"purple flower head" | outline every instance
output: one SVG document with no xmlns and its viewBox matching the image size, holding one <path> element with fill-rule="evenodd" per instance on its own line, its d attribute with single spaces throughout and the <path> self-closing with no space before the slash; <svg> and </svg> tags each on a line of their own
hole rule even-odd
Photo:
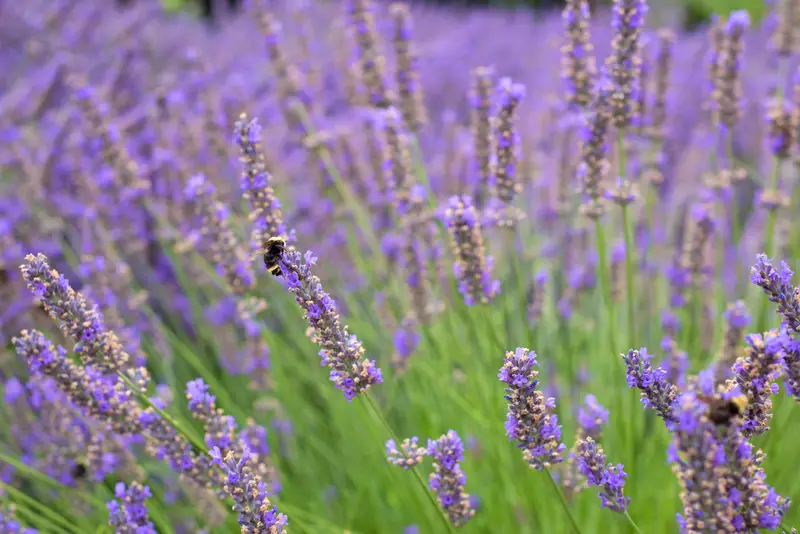
<svg viewBox="0 0 800 534">
<path fill-rule="evenodd" d="M 792 285 L 793 272 L 787 263 L 781 261 L 781 267 L 779 271 L 775 269 L 765 254 L 759 254 L 756 259 L 756 263 L 751 269 L 751 281 L 762 289 L 768 295 L 770 302 L 778 304 L 777 311 L 782 317 L 787 327 L 794 332 L 800 332 L 800 289 Z"/>
<path fill-rule="evenodd" d="M 385 446 L 388 463 L 401 467 L 406 470 L 410 469 L 420 464 L 428 453 L 427 449 L 418 445 L 418 437 L 409 438 L 403 440 L 399 447 L 394 440 L 388 440 Z"/>
<path fill-rule="evenodd" d="M 107 503 L 109 514 L 109 524 L 115 528 L 117 533 L 122 534 L 132 533 L 139 534 L 157 534 L 153 524 L 149 519 L 147 509 L 144 501 L 152 496 L 148 486 L 143 486 L 137 482 L 133 482 L 129 487 L 122 482 L 118 482 L 115 487 L 115 496 L 117 500 L 112 500 Z"/>
<path fill-rule="evenodd" d="M 548 469 L 553 465 L 563 461 L 564 444 L 560 443 L 561 435 L 561 427 L 558 423 L 558 416 L 554 413 L 555 399 L 545 397 L 543 393 L 536 389 L 539 384 L 536 368 L 536 354 L 525 348 L 517 348 L 516 351 L 506 353 L 503 367 L 499 369 L 498 378 L 506 384 L 505 398 L 508 403 L 508 409 L 505 427 L 509 438 L 517 441 L 518 447 L 522 449 L 524 458 L 531 467 L 539 470 Z"/>
<path fill-rule="evenodd" d="M 713 391 L 713 371 L 704 371 L 692 385 L 690 390 L 682 395 L 675 404 L 673 423 L 669 426 L 674 438 L 667 454 L 682 487 L 683 512 L 677 517 L 682 533 L 703 531 L 724 532 L 752 532 L 762 528 L 774 529 L 780 521 L 789 503 L 788 499 L 779 496 L 766 483 L 766 476 L 761 466 L 764 456 L 747 441 L 736 419 L 725 425 L 719 425 L 709 419 L 709 403 L 729 398 L 739 393 L 733 390 L 721 395 Z"/>
<path fill-rule="evenodd" d="M 595 439 L 599 439 L 603 426 L 608 423 L 609 411 L 602 406 L 593 394 L 587 394 L 584 400 L 584 404 L 578 409 L 578 423 L 582 430 L 585 436 Z"/>
<path fill-rule="evenodd" d="M 428 439 L 427 454 L 433 458 L 434 471 L 429 478 L 429 487 L 437 496 L 440 504 L 446 513 L 451 523 L 457 527 L 462 526 L 474 516 L 475 510 L 470 500 L 470 495 L 464 492 L 466 477 L 459 464 L 463 461 L 464 446 L 458 434 L 451 429 L 448 433 L 435 440 Z"/>
<path fill-rule="evenodd" d="M 627 476 L 621 464 L 615 466 L 611 464 L 606 465 L 606 457 L 602 448 L 598 447 L 592 437 L 577 441 L 576 448 L 578 467 L 580 471 L 586 478 L 589 485 L 594 486 L 600 489 L 598 495 L 601 499 L 602 506 L 618 513 L 625 513 L 630 503 L 630 497 L 624 496 L 623 489 Z"/>
<path fill-rule="evenodd" d="M 649 355 L 645 347 L 638 350 L 631 349 L 628 353 L 621 356 L 627 367 L 626 372 L 627 383 L 629 388 L 636 388 L 640 390 L 640 397 L 642 404 L 654 410 L 667 424 L 671 419 L 672 407 L 678 395 L 677 387 L 668 381 L 666 372 L 662 367 L 652 368 Z"/>
<path fill-rule="evenodd" d="M 323 290 L 320 279 L 311 273 L 311 267 L 317 262 L 310 250 L 303 255 L 295 250 L 286 250 L 280 261 L 281 268 L 285 275 L 288 290 L 295 295 L 297 303 L 302 309 L 309 326 L 315 334 L 313 338 L 320 347 L 321 364 L 330 368 L 330 379 L 338 389 L 342 390 L 348 401 L 369 390 L 372 386 L 383 382 L 382 373 L 373 360 L 364 359 L 364 349 L 356 336 L 349 333 L 347 326 L 343 326 L 334 300 Z"/>
<path fill-rule="evenodd" d="M 449 230 L 455 261 L 453 270 L 458 282 L 459 292 L 463 295 L 466 305 L 472 305 L 479 302 L 488 303 L 500 292 L 500 282 L 492 278 L 492 262 L 490 257 L 485 256 L 481 226 L 477 219 L 477 212 L 468 196 L 461 197 L 454 196 L 449 199 L 449 207 L 445 214 L 445 223 Z"/>
</svg>

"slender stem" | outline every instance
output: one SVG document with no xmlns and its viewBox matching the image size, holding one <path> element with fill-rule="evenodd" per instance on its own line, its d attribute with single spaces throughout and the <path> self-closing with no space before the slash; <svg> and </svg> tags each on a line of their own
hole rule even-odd
<svg viewBox="0 0 800 534">
<path fill-rule="evenodd" d="M 65 531 L 73 532 L 77 534 L 80 532 L 74 524 L 68 519 L 63 517 L 47 506 L 46 506 L 23 492 L 12 486 L 0 481 L 0 488 L 7 492 L 11 496 L 13 500 L 21 502 L 30 507 L 38 511 L 42 516 L 47 517 L 52 524 L 56 524 Z"/>
<path fill-rule="evenodd" d="M 179 433 L 185 437 L 198 452 L 207 453 L 208 449 L 204 443 L 189 433 L 171 416 L 157 406 L 144 394 L 140 390 L 131 380 L 120 371 L 117 371 L 117 374 L 136 396 L 153 409 Z"/>
<path fill-rule="evenodd" d="M 638 526 L 629 514 L 627 510 L 624 513 L 624 514 L 631 526 L 637 534 L 642 534 L 641 531 Z"/>
<path fill-rule="evenodd" d="M 604 229 L 599 218 L 595 220 L 596 242 L 601 290 L 605 304 L 609 326 L 608 330 L 609 336 L 609 346 L 612 356 L 617 350 L 616 346 L 615 331 L 616 331 L 615 322 L 614 305 L 611 296 L 608 267 L 606 246 Z"/>
<path fill-rule="evenodd" d="M 627 301 L 629 345 L 634 346 L 635 328 L 634 294 L 633 257 L 633 243 L 632 230 L 629 219 L 628 204 L 622 207 L 622 221 L 624 234 L 625 252 L 626 299 Z"/>
<path fill-rule="evenodd" d="M 625 265 L 626 293 L 628 320 L 628 333 L 629 345 L 633 346 L 633 340 L 635 333 L 634 295 L 633 278 L 633 246 L 632 231 L 629 219 L 628 208 L 628 204 L 623 204 L 621 207 L 622 224 L 625 244 Z M 620 179 L 624 182 L 627 174 L 627 154 L 625 144 L 625 130 L 621 128 L 617 130 L 618 136 L 617 142 L 619 174 Z"/>
<path fill-rule="evenodd" d="M 561 489 L 554 480 L 551 469 L 546 469 L 548 479 L 549 479 L 554 491 L 558 496 L 565 512 L 569 520 L 573 530 L 576 534 L 580 534 L 581 531 L 571 511 L 564 495 Z"/>
<path fill-rule="evenodd" d="M 448 519 L 442 512 L 435 498 L 431 493 L 427 485 L 415 467 L 411 470 L 436 511 L 437 516 L 439 516 L 445 525 L 447 532 L 454 534 L 455 532 L 454 528 Z M 365 393 L 364 396 L 366 400 L 367 404 L 371 411 L 375 414 L 391 437 L 397 444 L 401 442 L 379 409 L 375 404 L 369 393 Z"/>
</svg>

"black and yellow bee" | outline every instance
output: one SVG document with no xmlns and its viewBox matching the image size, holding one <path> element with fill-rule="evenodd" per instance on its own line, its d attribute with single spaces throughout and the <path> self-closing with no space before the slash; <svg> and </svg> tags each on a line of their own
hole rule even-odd
<svg viewBox="0 0 800 534">
<path fill-rule="evenodd" d="M 76 480 L 80 480 L 84 478 L 88 473 L 88 468 L 83 462 L 77 461 L 71 470 L 72 477 Z"/>
<path fill-rule="evenodd" d="M 287 248 L 287 242 L 284 237 L 274 236 L 268 239 L 264 244 L 261 250 L 256 253 L 256 255 L 262 255 L 266 269 L 274 276 L 281 276 L 282 274 L 279 262 L 281 256 Z"/>
<path fill-rule="evenodd" d="M 743 415 L 748 403 L 748 398 L 744 395 L 739 395 L 728 399 L 720 398 L 714 398 L 700 397 L 709 405 L 708 416 L 710 421 L 716 425 L 720 426 L 729 424 L 733 418 Z"/>
</svg>

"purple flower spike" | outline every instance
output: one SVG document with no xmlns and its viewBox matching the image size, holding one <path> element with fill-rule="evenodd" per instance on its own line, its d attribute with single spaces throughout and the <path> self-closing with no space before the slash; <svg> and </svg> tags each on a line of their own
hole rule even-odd
<svg viewBox="0 0 800 534">
<path fill-rule="evenodd" d="M 455 431 L 451 430 L 436 440 L 428 440 L 427 453 L 434 459 L 434 471 L 429 478 L 429 487 L 437 495 L 440 504 L 447 514 L 450 521 L 456 527 L 462 526 L 474 516 L 475 510 L 469 495 L 463 491 L 467 479 L 459 464 L 463 461 L 464 448 L 461 439 Z"/>
<path fill-rule="evenodd" d="M 625 513 L 630 503 L 630 497 L 624 496 L 623 489 L 627 476 L 621 464 L 615 466 L 611 464 L 606 465 L 606 457 L 602 448 L 598 447 L 595 441 L 590 437 L 578 442 L 576 447 L 579 470 L 587 479 L 589 485 L 600 488 L 598 495 L 601 499 L 601 506 L 619 513 Z"/>
<path fill-rule="evenodd" d="M 518 447 L 522 449 L 524 458 L 533 469 L 541 470 L 547 469 L 563 461 L 564 444 L 560 443 L 561 437 L 561 427 L 558 423 L 558 416 L 554 413 L 555 405 L 555 398 L 546 398 L 542 392 L 536 389 L 539 384 L 536 369 L 536 354 L 525 348 L 518 348 L 513 352 L 506 352 L 504 364 L 500 369 L 498 378 L 507 385 L 505 398 L 508 402 L 508 412 L 505 426 L 507 435 L 518 442 Z"/>
<path fill-rule="evenodd" d="M 117 534 L 157 534 L 152 522 L 150 522 L 144 501 L 152 496 L 148 486 L 143 486 L 137 482 L 133 482 L 128 488 L 123 482 L 118 482 L 115 487 L 115 496 L 117 500 L 112 500 L 107 503 L 109 514 L 109 524 L 114 527 Z"/>
<path fill-rule="evenodd" d="M 311 273 L 311 266 L 316 263 L 316 259 L 309 250 L 303 256 L 297 250 L 287 250 L 282 257 L 280 264 L 285 276 L 288 290 L 296 296 L 296 300 L 302 309 L 310 327 L 314 333 L 313 339 L 322 347 L 319 353 L 322 359 L 321 364 L 330 368 L 330 379 L 338 389 L 343 391 L 347 400 L 352 401 L 357 395 L 367 392 L 372 386 L 383 382 L 382 373 L 373 360 L 364 359 L 364 349 L 355 335 L 349 334 L 347 325 L 343 326 L 335 302 L 323 289 L 319 278 Z"/>
<path fill-rule="evenodd" d="M 650 362 L 650 357 L 645 347 L 638 350 L 630 349 L 627 355 L 620 355 L 627 366 L 626 372 L 628 387 L 639 389 L 642 404 L 654 410 L 667 423 L 672 420 L 672 407 L 678 395 L 677 387 L 668 381 L 666 371 L 660 367 L 653 369 Z"/>
<path fill-rule="evenodd" d="M 800 332 L 800 290 L 791 283 L 793 272 L 787 263 L 782 262 L 780 271 L 776 270 L 765 254 L 758 254 L 756 263 L 751 269 L 751 281 L 762 289 L 768 295 L 770 302 L 778 304 L 777 312 L 783 317 L 784 324 L 794 332 Z"/>
</svg>

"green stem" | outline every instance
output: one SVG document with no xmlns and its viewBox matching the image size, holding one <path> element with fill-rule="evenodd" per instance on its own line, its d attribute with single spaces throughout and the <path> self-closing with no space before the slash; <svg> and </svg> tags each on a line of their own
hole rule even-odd
<svg viewBox="0 0 800 534">
<path fill-rule="evenodd" d="M 622 207 L 622 221 L 624 234 L 625 250 L 626 295 L 628 318 L 628 336 L 629 341 L 628 345 L 634 346 L 635 328 L 634 294 L 633 257 L 633 243 L 632 230 L 629 219 L 628 204 Z"/>
<path fill-rule="evenodd" d="M 416 468 L 410 469 L 436 511 L 436 515 L 441 518 L 447 531 L 451 534 L 455 533 L 454 527 L 446 516 L 442 512 L 435 498 L 431 493 L 427 485 Z M 376 416 L 394 441 L 399 444 L 399 439 L 375 403 L 368 392 L 364 394 L 367 405 Z"/>
<path fill-rule="evenodd" d="M 598 265 L 600 276 L 601 291 L 606 309 L 606 313 L 608 321 L 609 347 L 611 354 L 614 355 L 617 349 L 616 345 L 615 332 L 616 331 L 615 322 L 614 305 L 611 296 L 607 257 L 607 252 L 605 238 L 605 231 L 599 218 L 594 220 L 596 236 L 596 244 L 598 259 Z"/>
<path fill-rule="evenodd" d="M 624 514 L 628 521 L 631 526 L 636 533 L 637 534 L 642 534 L 641 531 L 638 526 L 629 514 L 627 510 L 624 513 Z"/>
<path fill-rule="evenodd" d="M 53 510 L 14 487 L 0 481 L 0 488 L 7 492 L 11 496 L 13 500 L 23 503 L 27 506 L 37 511 L 43 516 L 47 517 L 52 523 L 56 524 L 65 531 L 80 534 L 80 532 L 71 521 L 54 512 Z"/>
<path fill-rule="evenodd" d="M 117 371 L 117 374 L 136 396 L 146 404 L 153 409 L 179 433 L 183 435 L 191 444 L 196 450 L 202 453 L 207 453 L 208 449 L 204 443 L 188 432 L 171 416 L 157 406 L 144 394 L 140 390 L 131 380 L 120 371 Z"/>
<path fill-rule="evenodd" d="M 558 496 L 562 506 L 568 518 L 573 530 L 576 534 L 580 534 L 581 531 L 571 511 L 564 495 L 561 489 L 558 485 L 553 477 L 551 469 L 547 469 L 547 478 L 549 479 L 554 491 Z"/>
<path fill-rule="evenodd" d="M 626 295 L 628 319 L 628 333 L 629 345 L 633 347 L 633 339 L 635 335 L 634 289 L 633 284 L 633 244 L 632 231 L 630 223 L 627 204 L 623 204 L 621 208 L 622 222 L 625 245 L 625 264 L 626 290 Z M 624 182 L 627 174 L 627 154 L 625 144 L 625 130 L 620 128 L 618 132 L 617 146 L 618 154 L 619 176 Z"/>
</svg>

